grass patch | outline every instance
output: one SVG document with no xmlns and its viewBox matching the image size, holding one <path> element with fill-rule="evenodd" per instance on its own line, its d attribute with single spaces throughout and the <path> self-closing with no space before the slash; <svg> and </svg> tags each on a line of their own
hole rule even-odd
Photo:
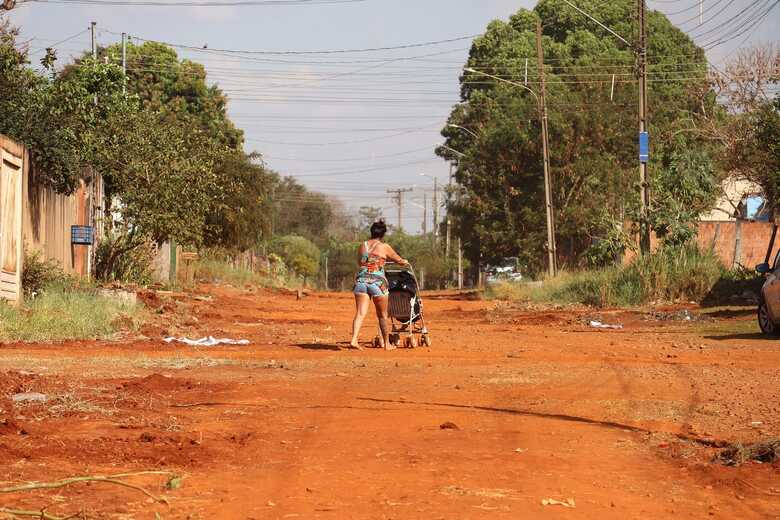
<svg viewBox="0 0 780 520">
<path fill-rule="evenodd" d="M 39 295 L 23 307 L 17 308 L 4 304 L 0 304 L 0 341 L 23 341 L 28 342 L 76 339 L 99 339 L 108 337 L 124 327 L 136 327 L 140 324 L 142 311 L 139 306 L 97 295 L 92 292 L 75 291 L 62 288 L 52 288 Z"/>
<path fill-rule="evenodd" d="M 281 287 L 294 288 L 300 286 L 300 281 L 289 277 L 285 272 L 257 272 L 241 267 L 236 267 L 226 260 L 206 257 L 199 260 L 196 266 L 195 276 L 197 280 L 216 283 L 223 283 L 239 287 L 249 286 L 270 287 Z"/>
<path fill-rule="evenodd" d="M 582 304 L 599 307 L 618 306 L 634 306 L 656 301 L 702 301 L 711 291 L 718 281 L 727 273 L 717 256 L 710 252 L 703 252 L 695 247 L 663 249 L 651 255 L 639 258 L 627 266 L 568 273 L 533 284 L 506 284 L 490 287 L 487 296 L 503 299 L 527 301 L 541 303 Z"/>
</svg>

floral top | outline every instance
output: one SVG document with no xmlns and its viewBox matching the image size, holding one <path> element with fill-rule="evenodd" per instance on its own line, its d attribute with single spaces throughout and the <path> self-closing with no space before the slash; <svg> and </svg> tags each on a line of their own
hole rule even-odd
<svg viewBox="0 0 780 520">
<path fill-rule="evenodd" d="M 370 248 L 367 242 L 364 242 L 365 251 L 362 255 L 360 261 L 360 267 L 356 279 L 357 283 L 375 284 L 383 291 L 387 291 L 389 285 L 385 274 L 384 267 L 386 259 L 373 253 L 379 243 L 378 241 Z"/>
</svg>

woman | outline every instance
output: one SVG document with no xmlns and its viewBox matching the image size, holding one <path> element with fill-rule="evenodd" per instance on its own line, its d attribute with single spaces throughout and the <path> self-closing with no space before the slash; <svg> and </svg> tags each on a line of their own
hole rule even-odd
<svg viewBox="0 0 780 520">
<path fill-rule="evenodd" d="M 387 350 L 396 348 L 390 345 L 389 339 L 388 296 L 388 283 L 384 270 L 385 261 L 389 260 L 404 265 L 409 263 L 395 252 L 392 247 L 383 242 L 387 227 L 384 221 L 380 220 L 370 227 L 371 239 L 363 243 L 358 250 L 359 258 L 359 269 L 353 291 L 355 295 L 356 311 L 353 322 L 351 346 L 360 349 L 358 338 L 361 326 L 368 311 L 371 298 L 373 300 L 381 332 L 381 346 Z"/>
</svg>

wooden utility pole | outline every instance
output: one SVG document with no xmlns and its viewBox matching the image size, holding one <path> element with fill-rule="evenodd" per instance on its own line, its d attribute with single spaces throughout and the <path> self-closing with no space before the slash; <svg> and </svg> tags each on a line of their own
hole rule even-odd
<svg viewBox="0 0 780 520">
<path fill-rule="evenodd" d="M 398 229 L 402 231 L 403 213 L 403 197 L 404 193 L 412 192 L 414 190 L 411 188 L 401 188 L 393 190 L 388 189 L 386 193 L 394 195 L 393 200 L 396 202 L 398 211 Z"/>
<path fill-rule="evenodd" d="M 548 272 L 551 277 L 557 275 L 557 256 L 552 195 L 552 188 L 549 164 L 548 121 L 546 102 L 546 91 L 545 74 L 543 58 L 541 22 L 537 19 L 536 24 L 537 63 L 540 76 L 540 91 L 538 100 L 541 119 L 545 197 L 547 229 Z"/>
<path fill-rule="evenodd" d="M 650 253 L 650 241 L 649 206 L 650 202 L 647 169 L 647 163 L 649 159 L 649 137 L 647 131 L 647 114 L 648 110 L 647 95 L 647 47 L 646 24 L 646 7 L 645 0 L 638 0 L 639 42 L 638 48 L 639 102 L 639 166 L 640 188 L 640 250 L 642 254 Z"/>
</svg>

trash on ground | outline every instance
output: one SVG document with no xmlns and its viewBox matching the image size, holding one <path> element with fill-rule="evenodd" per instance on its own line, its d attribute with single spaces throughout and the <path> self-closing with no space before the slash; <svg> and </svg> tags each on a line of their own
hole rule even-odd
<svg viewBox="0 0 780 520">
<path fill-rule="evenodd" d="M 193 339 L 185 337 L 175 338 L 177 337 L 167 337 L 163 339 L 167 343 L 177 342 L 186 344 L 192 346 L 214 346 L 222 344 L 229 345 L 248 345 L 251 341 L 244 339 L 216 338 L 212 336 L 208 336 L 197 339 Z"/>
<path fill-rule="evenodd" d="M 572 498 L 568 498 L 564 501 L 549 498 L 542 500 L 542 505 L 546 506 L 553 505 L 557 505 L 569 508 L 575 508 L 576 506 L 575 502 Z"/>
<path fill-rule="evenodd" d="M 11 398 L 13 402 L 46 402 L 48 398 L 47 395 L 41 393 L 35 392 L 24 392 L 22 393 L 13 394 Z"/>
<path fill-rule="evenodd" d="M 591 320 L 588 325 L 593 328 L 606 329 L 623 329 L 623 325 L 615 324 L 607 324 L 597 320 Z"/>
</svg>

